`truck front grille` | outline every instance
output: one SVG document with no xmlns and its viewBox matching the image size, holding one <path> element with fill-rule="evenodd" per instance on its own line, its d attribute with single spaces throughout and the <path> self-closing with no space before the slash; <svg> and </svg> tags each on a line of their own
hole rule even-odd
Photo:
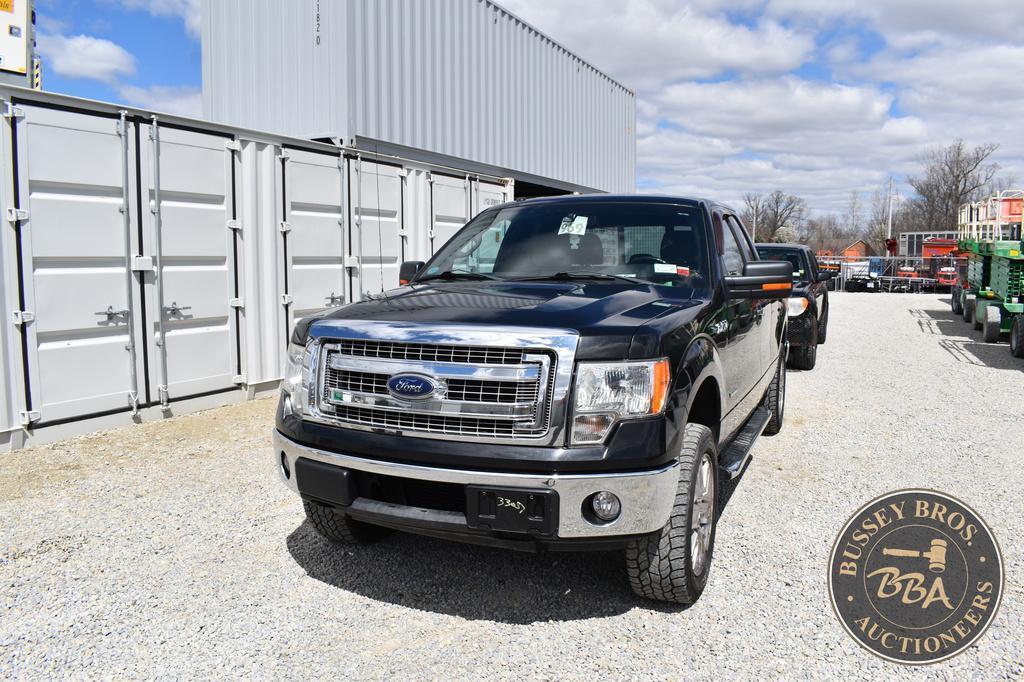
<svg viewBox="0 0 1024 682">
<path fill-rule="evenodd" d="M 517 348 L 338 339 L 323 342 L 318 380 L 318 412 L 327 420 L 357 428 L 384 429 L 399 432 L 433 434 L 468 440 L 510 440 L 542 437 L 549 431 L 551 398 L 556 359 L 550 351 Z M 438 386 L 433 394 L 423 399 L 409 399 L 390 393 L 387 385 L 392 376 L 409 373 L 431 377 Z"/>
</svg>

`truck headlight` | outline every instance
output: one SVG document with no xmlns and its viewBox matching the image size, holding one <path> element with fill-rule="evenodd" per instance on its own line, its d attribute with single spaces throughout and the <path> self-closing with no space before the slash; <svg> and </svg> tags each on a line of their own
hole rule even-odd
<svg viewBox="0 0 1024 682">
<path fill-rule="evenodd" d="M 293 413 L 301 414 L 305 412 L 307 407 L 311 383 L 311 354 L 309 348 L 297 344 L 289 343 L 281 388 L 287 394 Z"/>
<path fill-rule="evenodd" d="M 590 444 L 602 442 L 616 421 L 660 413 L 666 404 L 670 380 L 669 363 L 666 358 L 648 361 L 615 363 L 581 362 L 577 366 L 571 439 L 571 444 Z"/>
<path fill-rule="evenodd" d="M 786 298 L 787 308 L 787 313 L 789 317 L 796 317 L 802 314 L 807 310 L 809 303 L 808 299 L 803 297 Z"/>
</svg>

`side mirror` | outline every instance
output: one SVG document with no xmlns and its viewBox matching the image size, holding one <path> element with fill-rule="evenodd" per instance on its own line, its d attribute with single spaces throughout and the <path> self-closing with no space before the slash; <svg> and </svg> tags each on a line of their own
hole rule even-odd
<svg viewBox="0 0 1024 682">
<path fill-rule="evenodd" d="M 787 261 L 755 261 L 746 264 L 742 276 L 725 276 L 725 282 L 727 291 L 730 299 L 767 299 L 780 300 L 791 296 L 793 285 L 793 268 L 791 263 Z"/>
<path fill-rule="evenodd" d="M 423 267 L 426 263 L 422 261 L 406 261 L 401 264 L 399 274 L 399 285 L 407 285 Z"/>
<path fill-rule="evenodd" d="M 834 278 L 835 273 L 828 271 L 819 271 L 817 279 L 818 282 L 826 282 Z"/>
</svg>

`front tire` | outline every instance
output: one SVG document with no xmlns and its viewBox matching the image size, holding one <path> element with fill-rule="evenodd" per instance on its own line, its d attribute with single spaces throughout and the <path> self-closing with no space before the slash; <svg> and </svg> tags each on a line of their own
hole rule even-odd
<svg viewBox="0 0 1024 682">
<path fill-rule="evenodd" d="M 631 541 L 626 548 L 626 566 L 630 586 L 637 595 L 650 599 L 690 605 L 698 599 L 706 585 L 714 547 L 718 486 L 717 449 L 712 431 L 704 425 L 687 423 L 683 435 L 683 442 L 679 456 L 680 476 L 674 507 L 668 523 L 659 531 Z"/>
<path fill-rule="evenodd" d="M 989 304 L 984 308 L 983 335 L 983 340 L 987 343 L 996 343 L 1000 340 L 1001 332 L 1001 317 L 1000 310 L 997 306 Z"/>
<path fill-rule="evenodd" d="M 365 545 L 373 543 L 389 534 L 389 529 L 364 523 L 353 519 L 337 509 L 306 500 L 303 500 L 306 517 L 318 533 L 334 543 L 350 545 Z"/>
<path fill-rule="evenodd" d="M 1011 328 L 1010 343 L 1011 354 L 1017 358 L 1024 358 L 1024 314 L 1015 315 Z"/>
<path fill-rule="evenodd" d="M 954 285 L 951 289 L 951 312 L 955 315 L 962 315 L 962 310 L 961 291 L 958 285 Z"/>
</svg>

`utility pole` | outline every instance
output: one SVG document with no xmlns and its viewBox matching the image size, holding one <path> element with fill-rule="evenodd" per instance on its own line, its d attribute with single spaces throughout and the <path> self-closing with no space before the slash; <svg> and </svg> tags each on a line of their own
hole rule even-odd
<svg viewBox="0 0 1024 682">
<path fill-rule="evenodd" d="M 893 179 L 890 175 L 888 199 L 888 216 L 887 239 L 891 239 L 892 237 L 893 202 Z"/>
</svg>

